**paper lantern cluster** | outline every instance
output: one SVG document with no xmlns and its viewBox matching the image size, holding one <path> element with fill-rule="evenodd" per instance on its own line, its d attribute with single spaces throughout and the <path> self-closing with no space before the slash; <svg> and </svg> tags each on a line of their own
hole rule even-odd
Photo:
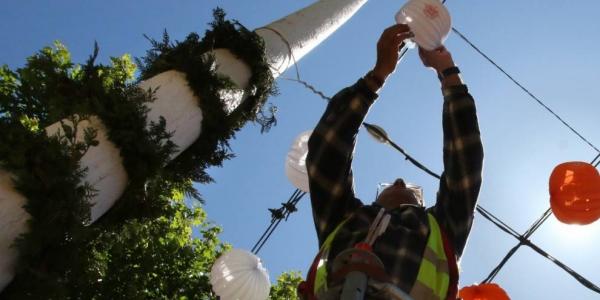
<svg viewBox="0 0 600 300">
<path fill-rule="evenodd" d="M 402 7 L 395 17 L 397 24 L 407 24 L 415 35 L 413 39 L 420 47 L 426 50 L 433 50 L 442 46 L 451 29 L 451 17 L 446 7 L 438 0 L 410 0 Z"/>
<path fill-rule="evenodd" d="M 264 300 L 268 298 L 270 289 L 270 282 L 268 272 L 262 265 L 260 258 L 249 252 L 241 249 L 232 249 L 217 259 L 212 267 L 210 277 L 210 282 L 215 293 L 222 300 Z"/>
<path fill-rule="evenodd" d="M 291 146 L 286 158 L 285 167 L 285 174 L 294 186 L 304 192 L 309 192 L 308 175 L 306 165 L 306 159 L 308 152 L 308 141 L 312 133 L 312 129 L 311 131 L 306 131 L 297 136 Z"/>
<path fill-rule="evenodd" d="M 583 225 L 592 223 L 600 218 L 600 176 L 598 171 L 595 167 L 588 163 L 582 162 L 567 162 L 556 166 L 550 177 L 549 183 L 550 201 L 552 211 L 556 218 L 562 222 L 568 224 L 576 224 Z"/>
<path fill-rule="evenodd" d="M 475 285 L 464 287 L 459 291 L 459 298 L 463 300 L 510 300 L 510 298 L 506 292 L 498 285 L 493 283 L 487 283 L 485 284 Z"/>
</svg>

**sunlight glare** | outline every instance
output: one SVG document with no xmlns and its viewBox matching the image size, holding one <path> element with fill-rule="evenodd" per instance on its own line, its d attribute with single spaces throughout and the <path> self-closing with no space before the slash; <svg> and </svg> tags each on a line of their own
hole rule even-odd
<svg viewBox="0 0 600 300">
<path fill-rule="evenodd" d="M 593 223 L 589 225 L 573 225 L 565 224 L 560 222 L 555 219 L 551 219 L 548 224 L 552 231 L 554 232 L 558 242 L 566 246 L 578 246 L 591 245 L 597 237 L 599 225 Z"/>
</svg>

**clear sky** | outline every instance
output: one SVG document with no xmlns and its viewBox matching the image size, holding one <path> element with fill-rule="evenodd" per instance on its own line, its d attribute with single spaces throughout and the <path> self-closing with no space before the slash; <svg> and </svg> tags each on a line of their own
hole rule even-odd
<svg viewBox="0 0 600 300">
<path fill-rule="evenodd" d="M 594 143 L 600 145 L 598 86 L 600 63 L 598 57 L 600 22 L 597 17 L 600 2 L 593 0 L 503 0 L 447 0 L 455 26 Z M 92 51 L 94 41 L 99 42 L 101 61 L 127 52 L 140 58 L 150 46 L 142 35 L 159 38 L 164 28 L 176 39 L 182 39 L 191 31 L 203 32 L 212 18 L 211 11 L 217 5 L 249 28 L 259 27 L 314 2 L 307 0 L 284 1 L 270 0 L 89 1 L 35 1 L 3 0 L 0 12 L 0 63 L 15 67 L 23 65 L 26 57 L 55 40 L 60 40 L 70 48 L 75 62 L 83 62 Z M 551 170 L 559 163 L 573 160 L 590 161 L 596 153 L 510 82 L 455 35 L 451 35 L 446 44 L 458 63 L 476 101 L 486 156 L 483 185 L 479 203 L 521 233 L 549 207 L 547 182 Z M 209 218 L 225 228 L 221 238 L 237 247 L 250 249 L 271 220 L 267 208 L 278 208 L 295 190 L 284 175 L 284 159 L 294 136 L 315 126 L 326 105 L 325 101 L 295 83 L 279 80 L 280 95 L 270 99 L 279 109 L 277 127 L 262 136 L 255 125 L 246 126 L 230 144 L 237 157 L 210 171 L 216 183 L 198 187 L 205 200 Z M 389 80 L 366 120 L 384 127 L 395 141 L 436 172 L 442 171 L 441 98 L 436 75 L 422 67 L 417 55 L 412 50 Z M 393 15 L 405 1 L 371 0 L 344 26 L 298 63 L 301 77 L 329 95 L 354 82 L 374 65 L 375 44 L 383 28 L 393 24 Z M 506 289 L 513 299 L 596 299 L 600 296 L 588 290 L 549 261 L 527 248 L 521 248 L 494 280 Z M 389 147 L 381 146 L 361 131 L 358 137 L 354 166 L 356 193 L 366 203 L 373 201 L 377 184 L 400 177 L 423 186 L 427 203 L 432 204 L 438 183 L 411 165 Z M 535 243 L 600 286 L 600 263 L 597 258 L 600 242 L 600 223 L 584 226 L 564 226 L 551 217 L 531 238 Z M 318 249 L 308 199 L 304 198 L 288 222 L 282 224 L 260 253 L 273 279 L 284 270 L 306 270 Z M 461 263 L 461 286 L 482 281 L 516 241 L 476 214 L 474 227 Z"/>
</svg>

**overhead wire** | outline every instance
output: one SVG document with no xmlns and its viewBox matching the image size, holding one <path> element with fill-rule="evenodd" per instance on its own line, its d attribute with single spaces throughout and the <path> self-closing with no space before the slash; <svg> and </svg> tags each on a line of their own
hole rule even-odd
<svg viewBox="0 0 600 300">
<path fill-rule="evenodd" d="M 528 245 L 520 239 L 520 242 L 512 248 L 496 267 L 491 271 L 489 275 L 485 278 L 483 282 L 491 282 L 508 260 L 516 251 L 519 247 L 523 245 Z M 548 208 L 542 215 L 539 219 L 534 222 L 531 226 L 523 235 L 523 239 L 528 239 L 534 232 L 540 228 L 543 223 L 547 220 L 552 213 L 551 208 Z M 595 291 L 598 291 L 596 286 L 590 287 L 590 285 L 586 283 L 585 286 Z M 575 273 L 575 275 L 571 275 L 581 282 L 580 278 L 579 280 L 580 275 Z M 600 157 L 600 153 L 592 162 Z M 588 279 L 583 278 L 584 281 L 590 282 L 586 280 Z M 564 267 L 563 270 L 567 271 Z"/>
<path fill-rule="evenodd" d="M 264 26 L 256 29 L 256 30 L 263 29 L 268 30 L 276 34 L 286 46 L 288 50 L 288 57 L 289 55 L 288 61 L 292 62 L 295 69 L 296 78 L 292 78 L 288 77 L 280 76 L 281 79 L 298 83 L 302 84 L 303 86 L 322 98 L 327 101 L 331 101 L 331 98 L 327 96 L 322 92 L 317 89 L 309 83 L 301 79 L 298 65 L 290 44 L 288 40 L 284 36 L 284 35 L 277 30 L 273 28 L 268 26 Z M 279 73 L 279 68 L 274 68 L 270 66 L 273 71 Z M 289 63 L 285 68 L 289 67 Z"/>
<path fill-rule="evenodd" d="M 523 243 L 519 243 L 512 248 L 511 248 L 496 267 L 491 270 L 490 274 L 481 282 L 488 283 L 492 282 L 495 277 L 503 267 L 509 259 L 513 256 Z M 527 231 L 523 234 L 523 238 L 528 239 L 545 221 L 552 213 L 550 208 L 545 211 L 540 218 L 533 223 Z M 512 235 L 516 238 L 522 240 L 516 236 Z"/>
<path fill-rule="evenodd" d="M 283 210 L 277 210 L 269 209 L 270 212 L 271 210 L 271 222 L 270 224 L 255 244 L 251 250 L 251 252 L 255 253 L 256 255 L 255 251 L 262 242 L 266 235 L 270 233 L 275 225 L 277 220 L 283 218 L 284 214 Z M 289 199 L 286 203 L 290 203 L 293 199 L 298 191 L 299 190 L 296 190 Z"/>
<path fill-rule="evenodd" d="M 597 167 L 600 162 L 600 150 L 572 126 L 547 105 L 543 101 L 517 80 L 478 47 L 460 31 L 454 27 L 452 27 L 452 31 L 503 74 L 547 111 L 557 119 L 584 142 L 592 148 L 599 154 L 589 163 Z M 549 207 L 542 215 L 525 233 L 523 236 L 526 240 L 545 222 L 552 213 Z M 483 282 L 490 282 L 509 259 L 523 243 L 520 243 L 513 247 L 492 272 Z M 599 292 L 598 288 L 585 279 L 581 280 L 579 274 L 570 274 L 587 287 L 597 292 Z M 560 261 L 558 265 L 562 268 L 561 264 Z M 565 267 L 563 270 L 568 271 Z M 447 2 L 445 0 L 441 3 Z"/>
<path fill-rule="evenodd" d="M 503 231 L 508 233 L 519 240 L 519 244 L 513 247 L 509 252 L 502 260 L 501 262 L 483 282 L 484 283 L 488 283 L 492 281 L 495 276 L 509 259 L 517 250 L 522 244 L 529 247 L 536 252 L 554 263 L 573 277 L 584 286 L 597 293 L 600 293 L 600 288 L 565 264 L 548 253 L 532 242 L 524 236 L 518 235 L 516 236 L 511 233 L 515 231 L 507 225 L 497 221 L 495 218 L 488 218 L 491 222 Z"/>
<path fill-rule="evenodd" d="M 528 238 L 548 219 L 551 214 L 552 216 L 552 212 L 551 208 L 548 208 L 542 215 L 542 216 L 535 221 L 524 234 L 525 237 Z"/>
<path fill-rule="evenodd" d="M 521 241 L 507 253 L 498 266 L 497 265 L 483 282 L 490 282 L 495 277 L 510 258 L 514 255 L 521 245 L 527 245 L 539 254 L 549 259 L 571 275 L 582 284 L 595 292 L 600 293 L 600 289 L 588 280 L 528 240 L 528 239 L 549 217 L 552 214 L 551 209 L 547 209 L 532 225 L 522 236 L 520 234 L 480 205 L 477 205 L 476 210 L 485 218 L 494 224 L 503 231 Z M 452 31 L 495 67 L 547 111 L 557 119 L 572 132 L 588 145 L 595 150 L 598 154 L 591 162 L 596 168 L 600 162 L 600 150 L 572 126 L 516 79 L 472 42 L 461 32 L 452 26 Z M 301 78 L 298 66 L 289 42 L 281 33 L 274 29 L 269 27 L 262 27 L 261 29 L 267 29 L 277 34 L 286 45 L 289 51 L 290 59 L 293 63 L 296 73 L 296 78 L 280 77 L 282 79 L 296 82 L 301 84 L 322 98 L 328 101 L 332 99 Z M 252 251 L 257 254 L 277 227 L 283 218 L 272 218 L 271 223 L 254 246 Z M 435 178 L 440 179 L 440 176 L 426 167 L 411 156 L 399 146 L 390 139 L 386 137 L 389 144 L 404 155 L 407 160 L 417 167 Z M 282 204 L 284 209 L 287 204 L 293 206 L 306 194 L 296 190 L 288 202 Z M 407 47 L 401 47 L 398 62 L 402 59 L 407 52 Z M 286 210 L 286 220 L 291 212 Z M 442 0 L 443 4 L 447 0 Z"/>
<path fill-rule="evenodd" d="M 600 162 L 600 153 L 592 160 L 591 164 L 595 165 L 593 166 L 596 167 L 597 167 Z"/>
<path fill-rule="evenodd" d="M 531 228 L 527 230 L 525 234 L 521 235 L 500 219 L 484 208 L 481 205 L 477 204 L 476 209 L 482 216 L 495 225 L 501 230 L 519 240 L 519 243 L 515 246 L 504 256 L 499 265 L 494 268 L 490 274 L 483 282 L 489 284 L 502 268 L 520 247 L 520 246 L 525 245 L 529 247 L 539 254 L 553 262 L 573 277 L 584 286 L 595 292 L 600 293 L 600 288 L 578 273 L 531 242 L 529 238 L 548 218 L 551 214 L 551 210 L 549 209 L 538 219 L 532 224 Z M 439 175 L 432 172 L 402 149 L 400 153 L 404 155 L 407 160 L 420 169 L 424 171 L 433 177 L 440 179 Z M 390 138 L 386 136 L 381 136 L 390 141 L 388 144 L 392 145 L 393 143 Z"/>
<path fill-rule="evenodd" d="M 516 85 L 540 105 L 557 119 L 571 131 L 592 148 L 597 152 L 600 153 L 600 149 L 599 149 L 586 138 L 577 130 L 547 105 L 538 97 L 531 92 L 531 91 L 518 81 L 503 68 L 497 63 L 487 55 L 478 47 L 473 43 L 461 32 L 454 27 L 452 27 L 452 31 L 460 37 L 464 41 L 502 73 L 511 81 Z"/>
<path fill-rule="evenodd" d="M 300 190 L 296 189 L 292 194 L 287 202 L 283 203 L 279 209 L 269 209 L 272 215 L 270 224 L 255 244 L 251 250 L 252 253 L 257 254 L 262 248 L 277 228 L 281 222 L 283 220 L 287 221 L 288 217 L 294 212 L 297 211 L 296 205 L 307 193 Z"/>
<path fill-rule="evenodd" d="M 583 141 L 596 151 L 600 157 L 600 149 L 593 144 L 578 131 L 568 123 L 560 116 L 556 113 L 538 97 L 531 92 L 531 91 L 518 81 L 503 68 L 491 58 L 486 54 L 469 39 L 460 31 L 454 27 L 451 27 L 452 31 L 456 34 L 465 42 L 471 47 L 485 59 L 495 67 L 502 73 L 511 81 L 521 89 L 540 105 L 550 113 L 571 131 L 579 137 Z M 445 4 L 446 0 L 442 0 L 442 4 Z"/>
</svg>

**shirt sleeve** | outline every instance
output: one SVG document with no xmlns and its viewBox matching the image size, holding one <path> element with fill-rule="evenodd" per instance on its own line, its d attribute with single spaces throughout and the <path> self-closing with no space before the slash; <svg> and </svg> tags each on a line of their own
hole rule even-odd
<svg viewBox="0 0 600 300">
<path fill-rule="evenodd" d="M 351 213 L 363 204 L 354 195 L 352 170 L 351 166 L 356 137 L 361 124 L 371 106 L 377 97 L 376 93 L 372 92 L 361 78 L 357 83 L 338 92 L 331 100 L 311 136 L 308 143 L 307 167 L 313 216 L 320 246 L 337 225 L 351 215 Z"/>
<path fill-rule="evenodd" d="M 443 153 L 444 171 L 441 177 L 439 190 L 436 204 L 432 209 L 451 240 L 458 259 L 462 254 L 472 225 L 476 204 L 482 181 L 483 155 L 483 150 L 477 118 L 475 103 L 466 86 L 460 85 L 443 89 L 444 100 L 443 111 Z"/>
</svg>

